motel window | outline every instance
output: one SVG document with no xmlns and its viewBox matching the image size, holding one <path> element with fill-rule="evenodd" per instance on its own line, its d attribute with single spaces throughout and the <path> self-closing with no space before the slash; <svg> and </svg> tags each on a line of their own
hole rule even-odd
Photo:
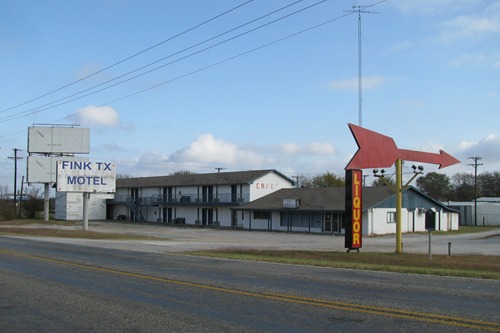
<svg viewBox="0 0 500 333">
<path fill-rule="evenodd" d="M 255 220 L 259 219 L 268 220 L 270 219 L 270 212 L 266 211 L 254 211 L 253 214 L 253 219 Z"/>
<path fill-rule="evenodd" d="M 316 228 L 321 228 L 322 226 L 322 214 L 320 213 L 313 213 L 312 216 L 312 220 L 311 227 Z"/>
<path fill-rule="evenodd" d="M 286 226 L 308 228 L 310 227 L 315 228 L 321 228 L 322 224 L 322 213 L 307 213 L 291 212 L 289 213 L 283 213 L 280 222 L 280 226 Z"/>
<path fill-rule="evenodd" d="M 387 223 L 396 223 L 396 212 L 388 212 L 387 215 Z"/>
</svg>

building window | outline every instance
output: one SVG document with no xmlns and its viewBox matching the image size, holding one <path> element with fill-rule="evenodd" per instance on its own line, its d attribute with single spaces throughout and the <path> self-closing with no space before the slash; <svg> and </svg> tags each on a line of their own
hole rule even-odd
<svg viewBox="0 0 500 333">
<path fill-rule="evenodd" d="M 270 219 L 270 212 L 266 211 L 254 211 L 253 214 L 253 219 L 255 220 L 259 219 L 268 220 Z"/>
<path fill-rule="evenodd" d="M 387 215 L 387 223 L 396 223 L 396 212 L 388 212 Z"/>
</svg>

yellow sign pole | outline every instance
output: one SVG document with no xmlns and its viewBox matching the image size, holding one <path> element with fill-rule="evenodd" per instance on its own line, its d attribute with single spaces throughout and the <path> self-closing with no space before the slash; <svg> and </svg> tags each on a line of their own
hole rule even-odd
<svg viewBox="0 0 500 333">
<path fill-rule="evenodd" d="M 397 159 L 395 164 L 396 168 L 396 253 L 399 254 L 403 253 L 402 248 L 402 190 L 403 192 L 402 183 L 402 159 Z"/>
</svg>

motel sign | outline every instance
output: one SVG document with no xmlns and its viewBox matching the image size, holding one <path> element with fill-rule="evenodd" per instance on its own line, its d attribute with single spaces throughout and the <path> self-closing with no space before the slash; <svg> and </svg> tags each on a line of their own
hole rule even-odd
<svg viewBox="0 0 500 333">
<path fill-rule="evenodd" d="M 57 161 L 57 190 L 61 192 L 102 193 L 111 193 L 115 192 L 116 186 L 116 167 L 115 163 L 99 162 L 65 160 L 63 161 Z"/>
</svg>

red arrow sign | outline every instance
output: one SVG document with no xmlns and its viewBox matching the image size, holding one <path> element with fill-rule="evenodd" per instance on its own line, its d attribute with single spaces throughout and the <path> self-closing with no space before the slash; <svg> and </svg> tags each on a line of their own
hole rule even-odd
<svg viewBox="0 0 500 333">
<path fill-rule="evenodd" d="M 441 149 L 438 153 L 431 153 L 401 149 L 398 149 L 393 139 L 389 137 L 373 131 L 351 124 L 348 125 L 359 148 L 351 160 L 345 168 L 346 170 L 353 169 L 382 168 L 387 168 L 392 166 L 397 159 L 407 160 L 424 163 L 439 164 L 439 169 L 461 162 Z"/>
</svg>

